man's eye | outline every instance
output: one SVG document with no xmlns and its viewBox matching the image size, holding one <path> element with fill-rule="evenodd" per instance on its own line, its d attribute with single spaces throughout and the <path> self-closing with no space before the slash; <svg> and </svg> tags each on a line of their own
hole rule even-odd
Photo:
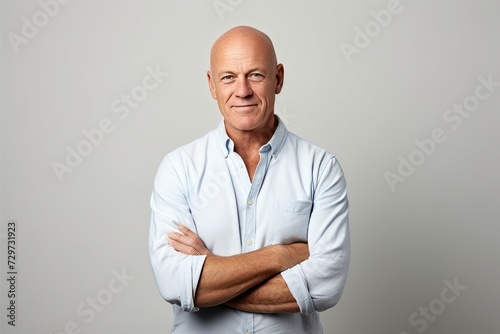
<svg viewBox="0 0 500 334">
<path fill-rule="evenodd" d="M 252 73 L 250 76 L 251 79 L 257 80 L 261 80 L 265 77 L 262 74 L 258 73 Z"/>
<path fill-rule="evenodd" d="M 221 79 L 221 81 L 226 82 L 231 80 L 235 78 L 234 77 L 233 75 L 225 75 L 227 76 L 223 76 Z"/>
</svg>

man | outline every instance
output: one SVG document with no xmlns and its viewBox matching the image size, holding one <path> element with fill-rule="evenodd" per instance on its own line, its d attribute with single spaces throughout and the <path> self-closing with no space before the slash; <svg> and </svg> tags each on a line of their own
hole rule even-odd
<svg viewBox="0 0 500 334">
<path fill-rule="evenodd" d="M 318 312 L 334 306 L 340 298 L 346 279 L 349 263 L 348 205 L 345 182 L 341 168 L 333 155 L 287 131 L 283 123 L 274 113 L 275 95 L 281 93 L 284 77 L 284 66 L 278 63 L 272 42 L 267 35 L 253 28 L 241 26 L 231 29 L 218 39 L 211 50 L 210 69 L 207 74 L 211 94 L 216 101 L 224 119 L 217 128 L 203 137 L 168 154 L 159 167 L 151 200 L 152 212 L 150 236 L 150 255 L 157 284 L 162 297 L 173 305 L 174 313 L 173 333 L 309 333 L 323 333 Z"/>
</svg>

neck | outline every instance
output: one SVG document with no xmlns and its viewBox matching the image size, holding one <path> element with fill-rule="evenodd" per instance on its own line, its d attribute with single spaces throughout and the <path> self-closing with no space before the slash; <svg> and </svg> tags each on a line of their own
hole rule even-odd
<svg viewBox="0 0 500 334">
<path fill-rule="evenodd" d="M 234 151 L 242 156 L 246 156 L 257 153 L 259 149 L 271 139 L 278 125 L 278 120 L 274 116 L 272 122 L 270 125 L 263 128 L 252 130 L 239 130 L 231 128 L 226 127 L 226 131 L 228 135 L 234 143 Z"/>
</svg>

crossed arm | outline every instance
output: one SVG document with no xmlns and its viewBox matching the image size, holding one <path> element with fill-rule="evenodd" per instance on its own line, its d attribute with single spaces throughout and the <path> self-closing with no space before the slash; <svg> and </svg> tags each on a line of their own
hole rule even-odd
<svg viewBox="0 0 500 334">
<path fill-rule="evenodd" d="M 187 255 L 206 255 L 207 257 L 204 264 L 195 297 L 195 305 L 199 307 L 209 307 L 224 304 L 242 311 L 260 313 L 299 312 L 299 307 L 280 273 L 285 270 L 305 260 L 309 257 L 308 247 L 306 243 L 297 243 L 286 245 L 272 245 L 247 253 L 226 257 L 216 256 L 209 251 L 199 236 L 183 225 L 178 227 L 182 234 L 173 232 L 168 235 L 170 245 L 177 251 Z"/>
</svg>

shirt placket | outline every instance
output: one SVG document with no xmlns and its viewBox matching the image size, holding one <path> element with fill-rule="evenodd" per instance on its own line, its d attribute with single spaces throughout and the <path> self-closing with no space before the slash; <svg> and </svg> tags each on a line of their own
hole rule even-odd
<svg viewBox="0 0 500 334">
<path fill-rule="evenodd" d="M 242 248 L 244 252 L 249 252 L 255 250 L 256 224 L 257 226 L 257 202 L 259 193 L 268 167 L 270 146 L 268 145 L 260 149 L 260 160 L 255 172 L 251 186 L 247 198 L 245 214 L 245 218 L 244 234 Z M 254 318 L 252 313 L 245 313 L 245 327 L 243 333 L 248 334 L 253 333 L 254 326 L 253 322 Z"/>
</svg>

